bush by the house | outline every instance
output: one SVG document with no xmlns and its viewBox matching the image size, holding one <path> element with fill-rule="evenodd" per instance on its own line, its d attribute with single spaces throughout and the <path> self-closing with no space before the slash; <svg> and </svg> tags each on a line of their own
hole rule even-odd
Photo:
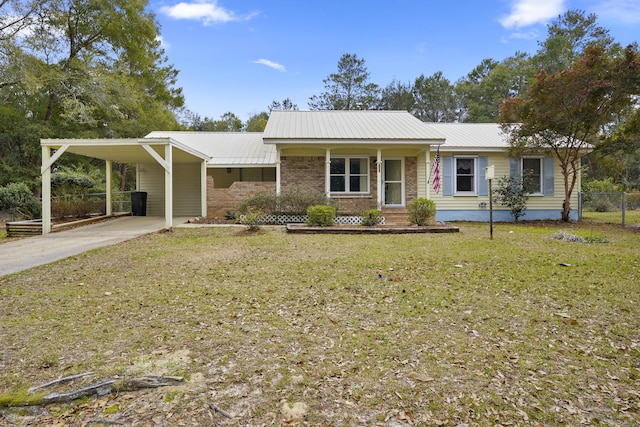
<svg viewBox="0 0 640 427">
<path fill-rule="evenodd" d="M 337 201 L 328 199 L 324 193 L 316 192 L 306 192 L 295 190 L 296 191 L 281 192 L 279 196 L 274 193 L 265 194 L 263 193 L 250 196 L 245 199 L 236 207 L 236 211 L 240 214 L 244 214 L 250 210 L 259 211 L 265 214 L 286 215 L 304 215 L 310 206 L 323 205 L 331 205 L 338 211 Z"/>
<path fill-rule="evenodd" d="M 251 210 L 239 216 L 239 220 L 240 224 L 245 225 L 249 231 L 255 231 L 259 230 L 262 223 L 262 218 L 263 214 L 259 211 Z"/>
<path fill-rule="evenodd" d="M 509 176 L 504 176 L 498 180 L 498 187 L 492 194 L 501 205 L 509 207 L 515 222 L 517 222 L 520 217 L 524 216 L 529 195 L 532 191 L 533 175 L 531 171 L 525 171 L 522 175 L 518 174 L 513 174 Z"/>
<path fill-rule="evenodd" d="M 101 207 L 97 207 L 88 195 L 90 191 L 96 184 L 96 179 L 90 174 L 81 169 L 75 169 L 62 167 L 51 175 L 51 182 L 53 198 L 51 207 L 52 217 L 56 218 L 71 217 L 85 217 L 92 213 L 97 213 L 105 210 Z"/>
<path fill-rule="evenodd" d="M 376 209 L 370 209 L 362 212 L 362 226 L 372 226 L 380 224 L 383 220 L 383 216 L 382 216 L 380 211 Z"/>
<path fill-rule="evenodd" d="M 41 213 L 41 204 L 33 194 L 29 188 L 25 183 L 10 183 L 4 186 L 0 186 L 0 211 L 6 211 L 15 217 L 20 217 L 26 219 L 31 219 L 39 217 Z"/>
<path fill-rule="evenodd" d="M 335 207 L 327 205 L 315 205 L 317 206 L 312 206 L 307 209 L 307 225 L 314 226 L 329 226 L 334 224 L 335 219 L 336 215 L 336 211 Z"/>
<path fill-rule="evenodd" d="M 426 198 L 417 198 L 410 202 L 408 206 L 409 219 L 410 223 L 420 226 L 428 225 L 435 218 L 436 210 L 436 206 L 434 201 Z"/>
</svg>

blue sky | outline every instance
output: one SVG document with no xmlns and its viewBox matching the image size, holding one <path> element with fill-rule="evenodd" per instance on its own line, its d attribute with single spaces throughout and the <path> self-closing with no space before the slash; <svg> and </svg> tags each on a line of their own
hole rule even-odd
<svg viewBox="0 0 640 427">
<path fill-rule="evenodd" d="M 308 98 L 324 91 L 323 79 L 337 70 L 337 62 L 344 53 L 351 53 L 365 59 L 371 81 L 383 87 L 394 79 L 412 83 L 421 73 L 428 77 L 439 70 L 453 83 L 468 73 L 485 58 L 502 60 L 518 51 L 534 53 L 546 35 L 546 24 L 567 10 L 578 9 L 597 14 L 599 24 L 609 30 L 616 41 L 624 45 L 640 40 L 640 0 L 460 0 L 456 1 L 406 0 L 151 0 L 149 5 L 160 23 L 163 44 L 170 63 L 180 71 L 178 85 L 183 88 L 188 110 L 215 119 L 229 110 L 245 121 L 253 114 L 265 111 L 272 101 L 290 98 L 301 109 L 307 109 Z"/>
</svg>

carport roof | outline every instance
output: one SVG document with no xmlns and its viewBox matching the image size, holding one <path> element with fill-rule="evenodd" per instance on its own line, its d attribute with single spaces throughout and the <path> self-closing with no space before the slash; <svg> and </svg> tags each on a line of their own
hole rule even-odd
<svg viewBox="0 0 640 427">
<path fill-rule="evenodd" d="M 110 139 L 41 139 L 41 146 L 45 147 L 56 148 L 67 146 L 66 152 L 73 153 L 89 157 L 123 163 L 143 163 L 149 161 L 150 155 L 143 146 L 147 146 L 163 157 L 165 146 L 169 145 L 175 149 L 172 154 L 173 163 L 197 163 L 210 159 L 210 156 L 171 138 L 165 136 L 164 138 Z"/>
</svg>

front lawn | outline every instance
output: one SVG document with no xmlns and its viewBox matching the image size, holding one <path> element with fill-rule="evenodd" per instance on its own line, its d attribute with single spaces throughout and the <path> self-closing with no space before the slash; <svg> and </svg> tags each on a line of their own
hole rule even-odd
<svg viewBox="0 0 640 427">
<path fill-rule="evenodd" d="M 460 233 L 407 235 L 289 235 L 280 226 L 250 233 L 238 228 L 174 229 L 173 233 L 158 233 L 0 279 L 0 401 L 22 394 L 27 388 L 63 376 L 93 371 L 98 378 L 134 376 L 149 373 L 185 376 L 185 386 L 109 395 L 68 405 L 50 405 L 41 410 L 0 409 L 0 424 L 53 425 L 57 422 L 78 425 L 85 423 L 160 425 L 458 425 L 638 425 L 640 415 L 640 233 L 618 228 L 551 224 L 543 226 L 496 224 L 492 241 L 486 224 L 460 224 Z M 576 243 L 552 238 L 557 231 L 601 236 L 607 243 Z"/>
</svg>

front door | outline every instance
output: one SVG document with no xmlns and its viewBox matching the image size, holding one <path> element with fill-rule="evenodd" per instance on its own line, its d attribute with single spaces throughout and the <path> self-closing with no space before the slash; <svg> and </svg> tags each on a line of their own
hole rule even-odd
<svg viewBox="0 0 640 427">
<path fill-rule="evenodd" d="M 389 158 L 383 160 L 383 184 L 384 188 L 383 197 L 384 198 L 383 202 L 384 206 L 393 207 L 404 207 L 404 166 L 402 158 Z"/>
</svg>

